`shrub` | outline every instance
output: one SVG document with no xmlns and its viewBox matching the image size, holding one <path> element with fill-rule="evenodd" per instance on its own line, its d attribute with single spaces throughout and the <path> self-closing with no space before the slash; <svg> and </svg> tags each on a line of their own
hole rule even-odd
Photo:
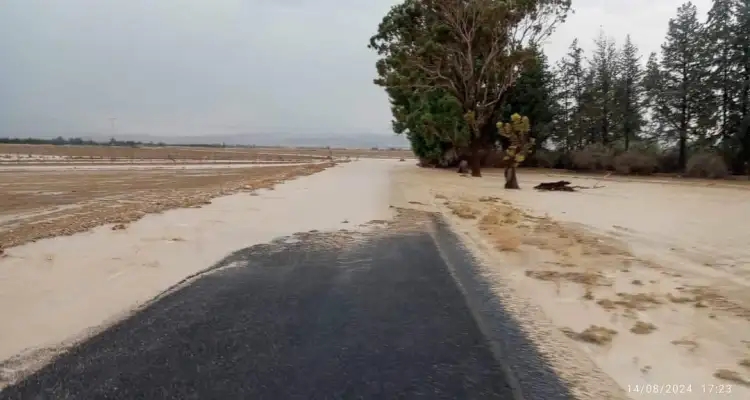
<svg viewBox="0 0 750 400">
<path fill-rule="evenodd" d="M 533 158 L 537 167 L 542 168 L 555 168 L 559 161 L 561 155 L 557 152 L 547 150 L 543 149 L 539 149 L 538 151 L 534 153 Z"/>
<path fill-rule="evenodd" d="M 554 167 L 554 168 L 559 169 L 574 169 L 571 153 L 566 152 L 562 152 L 564 153 L 561 153 Z"/>
<path fill-rule="evenodd" d="M 663 152 L 659 154 L 657 162 L 658 171 L 664 173 L 671 173 L 680 172 L 679 159 L 679 152 L 675 149 L 668 149 Z"/>
<path fill-rule="evenodd" d="M 615 171 L 619 174 L 628 175 L 632 174 L 639 175 L 650 175 L 654 173 L 657 168 L 657 158 L 654 154 L 643 150 L 631 149 L 614 157 L 613 164 Z"/>
<path fill-rule="evenodd" d="M 715 179 L 719 179 L 727 177 L 729 173 L 727 165 L 723 158 L 718 154 L 711 152 L 704 151 L 695 154 L 689 158 L 687 164 L 685 172 L 687 176 L 692 177 Z"/>
<path fill-rule="evenodd" d="M 600 144 L 592 144 L 581 150 L 572 152 L 571 157 L 572 169 L 577 170 L 587 171 L 608 170 L 612 169 L 613 163 L 613 155 L 611 150 Z"/>
<path fill-rule="evenodd" d="M 483 158 L 482 163 L 482 167 L 493 168 L 503 168 L 507 163 L 503 160 L 504 154 L 502 150 L 493 149 L 487 152 Z"/>
</svg>

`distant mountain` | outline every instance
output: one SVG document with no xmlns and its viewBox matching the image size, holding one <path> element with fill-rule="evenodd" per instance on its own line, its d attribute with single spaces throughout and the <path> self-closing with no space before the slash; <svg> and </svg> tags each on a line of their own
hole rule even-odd
<svg viewBox="0 0 750 400">
<path fill-rule="evenodd" d="M 238 134 L 194 136 L 169 136 L 138 134 L 125 134 L 113 135 L 116 139 L 125 141 L 129 140 L 156 143 L 161 142 L 174 145 L 189 144 L 213 144 L 271 146 L 298 147 L 321 147 L 370 148 L 374 147 L 383 148 L 408 148 L 409 144 L 405 137 L 393 134 L 383 134 L 361 133 L 342 135 L 281 134 L 276 132 L 267 134 Z M 106 141 L 112 136 L 108 135 L 94 135 L 88 134 L 80 137 L 97 141 Z M 75 134 L 68 137 L 77 137 Z"/>
</svg>

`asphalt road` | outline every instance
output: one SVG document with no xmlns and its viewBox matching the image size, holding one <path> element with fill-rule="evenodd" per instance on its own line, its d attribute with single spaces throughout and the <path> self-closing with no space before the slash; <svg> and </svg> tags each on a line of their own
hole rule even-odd
<svg viewBox="0 0 750 400">
<path fill-rule="evenodd" d="M 465 399 L 512 399 L 511 387 L 430 234 L 426 232 L 393 232 L 355 240 L 318 233 L 301 236 L 291 243 L 281 241 L 240 250 L 218 264 L 215 269 L 161 297 L 140 312 L 92 338 L 34 374 L 1 392 L 0 399 L 390 399 L 394 398 Z"/>
</svg>

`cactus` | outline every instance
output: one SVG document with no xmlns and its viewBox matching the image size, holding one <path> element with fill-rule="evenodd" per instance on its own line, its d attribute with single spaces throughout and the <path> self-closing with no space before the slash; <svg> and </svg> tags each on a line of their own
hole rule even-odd
<svg viewBox="0 0 750 400">
<path fill-rule="evenodd" d="M 529 118 L 516 113 L 511 116 L 511 121 L 507 123 L 498 122 L 497 126 L 500 134 L 508 139 L 509 145 L 504 149 L 505 177 L 506 181 L 505 186 L 506 189 L 520 189 L 516 175 L 516 169 L 525 159 L 533 147 L 534 140 L 530 135 L 530 123 Z"/>
</svg>

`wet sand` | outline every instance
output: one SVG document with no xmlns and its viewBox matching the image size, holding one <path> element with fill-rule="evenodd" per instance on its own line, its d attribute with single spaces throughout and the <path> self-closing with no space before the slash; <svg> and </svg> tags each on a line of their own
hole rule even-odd
<svg viewBox="0 0 750 400">
<path fill-rule="evenodd" d="M 432 222 L 430 214 L 399 213 L 393 222 L 374 224 L 369 232 L 356 232 L 356 228 L 342 232 L 306 232 L 237 250 L 199 274 L 149 303 L 146 307 L 56 359 L 21 382 L 0 392 L 0 400 L 35 398 L 76 399 L 104 398 L 111 399 L 338 399 L 342 398 L 373 399 L 418 398 L 441 399 L 516 399 L 498 361 L 477 324 L 427 226 Z M 546 400 L 567 400 L 566 389 L 549 379 L 543 385 Z"/>
<path fill-rule="evenodd" d="M 686 398 L 750 398 L 750 346 L 750 234 L 744 221 L 750 220 L 750 189 L 720 182 L 680 182 L 565 176 L 573 185 L 601 187 L 573 192 L 537 192 L 531 188 L 539 182 L 564 179 L 539 173 L 520 173 L 521 191 L 502 190 L 502 175 L 492 172 L 480 179 L 458 176 L 454 171 L 403 170 L 397 179 L 409 188 L 411 200 L 442 211 L 486 261 L 488 278 L 505 291 L 512 290 L 543 310 L 543 315 L 634 398 L 664 396 L 668 390 Z M 641 393 L 656 390 L 662 393 Z"/>
<path fill-rule="evenodd" d="M 334 230 L 389 217 L 387 194 L 380 190 L 387 185 L 387 175 L 374 176 L 369 181 L 360 178 L 376 161 L 364 161 L 351 168 L 338 166 L 319 174 L 280 185 L 273 191 L 261 190 L 258 197 L 246 192 L 218 198 L 199 209 L 177 209 L 154 215 L 148 215 L 121 230 L 113 230 L 106 225 L 88 232 L 71 236 L 50 238 L 6 249 L 6 256 L 0 259 L 0 318 L 3 322 L 0 332 L 0 359 L 6 359 L 28 348 L 54 345 L 126 312 L 183 278 L 219 260 L 232 251 L 281 236 L 314 229 Z M 332 193 L 336 193 L 336 203 L 331 205 Z"/>
<path fill-rule="evenodd" d="M 180 280 L 222 259 L 234 250 L 298 232 L 368 229 L 367 221 L 391 219 L 396 206 L 441 213 L 480 263 L 482 279 L 578 397 L 587 399 L 618 398 L 617 385 L 633 398 L 664 396 L 667 390 L 687 398 L 749 398 L 745 384 L 750 368 L 740 365 L 748 355 L 748 255 L 750 239 L 742 225 L 725 222 L 750 220 L 750 191 L 717 183 L 678 184 L 610 179 L 599 183 L 605 187 L 573 193 L 540 193 L 530 189 L 536 182 L 560 178 L 521 172 L 522 191 L 503 191 L 501 174 L 491 173 L 480 179 L 459 176 L 454 172 L 422 169 L 394 160 L 367 160 L 341 165 L 311 176 L 278 185 L 276 190 L 223 196 L 199 209 L 179 209 L 145 217 L 118 231 L 105 226 L 83 234 L 47 239 L 7 249 L 7 257 L 0 259 L 0 317 L 5 322 L 0 330 L 0 360 L 22 354 L 17 360 L 44 361 L 57 354 L 65 345 L 115 321 Z M 6 379 L 29 364 L 4 364 Z M 574 184 L 593 187 L 594 179 L 572 176 Z"/>
<path fill-rule="evenodd" d="M 163 170 L 158 168 L 114 171 L 104 170 L 0 171 L 0 190 L 4 195 L 0 197 L 0 250 L 41 239 L 84 232 L 92 228 L 107 224 L 116 224 L 112 229 L 122 229 L 129 223 L 151 213 L 159 213 L 172 208 L 201 207 L 210 203 L 211 199 L 241 191 L 248 192 L 263 188 L 270 188 L 279 182 L 312 174 L 329 167 L 331 163 L 312 163 L 303 165 L 233 168 L 202 168 Z"/>
</svg>

